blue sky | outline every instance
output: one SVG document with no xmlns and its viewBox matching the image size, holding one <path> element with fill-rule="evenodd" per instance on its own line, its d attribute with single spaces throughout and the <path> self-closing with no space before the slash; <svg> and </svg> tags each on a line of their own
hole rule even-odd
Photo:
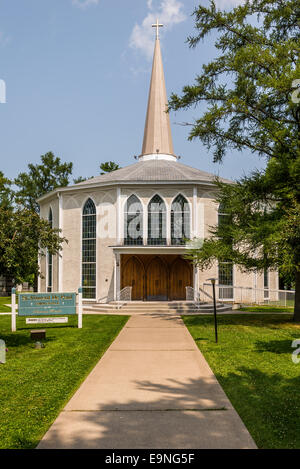
<svg viewBox="0 0 300 469">
<path fill-rule="evenodd" d="M 41 155 L 51 150 L 64 161 L 72 161 L 74 165 L 74 177 L 98 175 L 100 162 L 112 160 L 124 166 L 134 162 L 133 155 L 140 155 L 142 143 L 155 34 L 150 25 L 157 16 L 165 25 L 161 34 L 161 41 L 168 96 L 172 92 L 179 92 L 185 84 L 191 84 L 196 74 L 200 73 L 202 64 L 214 58 L 213 36 L 210 42 L 202 43 L 192 50 L 185 43 L 187 36 L 193 33 L 194 21 L 191 15 L 199 0 L 0 0 L 0 79 L 5 80 L 7 91 L 6 104 L 0 104 L 0 169 L 9 177 L 14 178 L 18 172 L 26 170 L 27 164 L 39 162 Z M 212 152 L 208 152 L 199 141 L 187 142 L 188 128 L 178 124 L 190 121 L 200 113 L 197 109 L 170 114 L 175 152 L 182 156 L 181 162 L 228 178 L 235 179 L 257 167 L 263 167 L 264 161 L 248 152 L 228 154 L 221 165 L 212 163 Z M 243 0 L 216 0 L 222 8 Z"/>
</svg>

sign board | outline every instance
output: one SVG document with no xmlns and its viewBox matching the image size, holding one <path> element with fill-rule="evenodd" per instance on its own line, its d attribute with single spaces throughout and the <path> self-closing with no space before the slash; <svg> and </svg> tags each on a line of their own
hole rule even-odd
<svg viewBox="0 0 300 469">
<path fill-rule="evenodd" d="M 26 324 L 53 324 L 68 323 L 68 317 L 55 317 L 51 318 L 26 318 Z"/>
<path fill-rule="evenodd" d="M 18 295 L 19 300 L 18 307 L 18 316 L 32 316 L 55 315 L 76 315 L 76 293 L 22 293 Z"/>
</svg>

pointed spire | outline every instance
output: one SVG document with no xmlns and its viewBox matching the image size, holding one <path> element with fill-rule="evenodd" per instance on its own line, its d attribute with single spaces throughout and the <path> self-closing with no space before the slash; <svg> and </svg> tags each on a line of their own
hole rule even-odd
<svg viewBox="0 0 300 469">
<path fill-rule="evenodd" d="M 162 58 L 158 31 L 161 26 L 157 19 L 157 23 L 152 26 L 157 28 L 151 80 L 148 102 L 148 106 L 146 118 L 142 153 L 139 158 L 143 160 L 154 159 L 166 159 L 175 160 L 177 159 L 174 154 L 169 114 L 167 112 L 167 98 Z"/>
</svg>

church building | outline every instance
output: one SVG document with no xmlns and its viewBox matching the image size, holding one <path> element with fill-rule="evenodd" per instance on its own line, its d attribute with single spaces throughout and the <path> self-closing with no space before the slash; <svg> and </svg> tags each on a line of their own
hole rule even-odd
<svg viewBox="0 0 300 469">
<path fill-rule="evenodd" d="M 39 280 L 39 292 L 75 292 L 82 285 L 84 301 L 107 303 L 122 298 L 122 292 L 130 291 L 130 299 L 134 301 L 182 301 L 198 295 L 204 301 L 210 301 L 203 292 L 208 279 L 214 277 L 222 288 L 217 289 L 218 298 L 229 301 L 236 301 L 237 287 L 261 289 L 264 299 L 269 297 L 269 289 L 278 289 L 278 276 L 276 272 L 254 273 L 244 273 L 231 263 L 217 263 L 208 271 L 200 271 L 183 257 L 187 250 L 186 241 L 208 237 L 210 227 L 217 224 L 223 213 L 215 201 L 214 175 L 181 163 L 174 152 L 169 115 L 166 111 L 167 98 L 158 30 L 158 23 L 142 150 L 137 162 L 128 166 L 74 185 L 54 190 L 39 199 L 41 217 L 48 219 L 51 225 L 62 230 L 62 235 L 68 239 L 60 256 L 45 255 L 40 257 L 40 267 L 42 275 Z M 248 290 L 249 301 L 254 301 L 253 290 Z"/>
</svg>

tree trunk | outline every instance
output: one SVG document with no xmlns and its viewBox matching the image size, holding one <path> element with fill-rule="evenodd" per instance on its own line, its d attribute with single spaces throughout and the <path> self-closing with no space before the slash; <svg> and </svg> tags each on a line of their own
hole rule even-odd
<svg viewBox="0 0 300 469">
<path fill-rule="evenodd" d="M 295 301 L 294 312 L 293 321 L 296 322 L 300 322 L 300 271 L 296 271 L 296 276 L 295 295 Z"/>
</svg>

